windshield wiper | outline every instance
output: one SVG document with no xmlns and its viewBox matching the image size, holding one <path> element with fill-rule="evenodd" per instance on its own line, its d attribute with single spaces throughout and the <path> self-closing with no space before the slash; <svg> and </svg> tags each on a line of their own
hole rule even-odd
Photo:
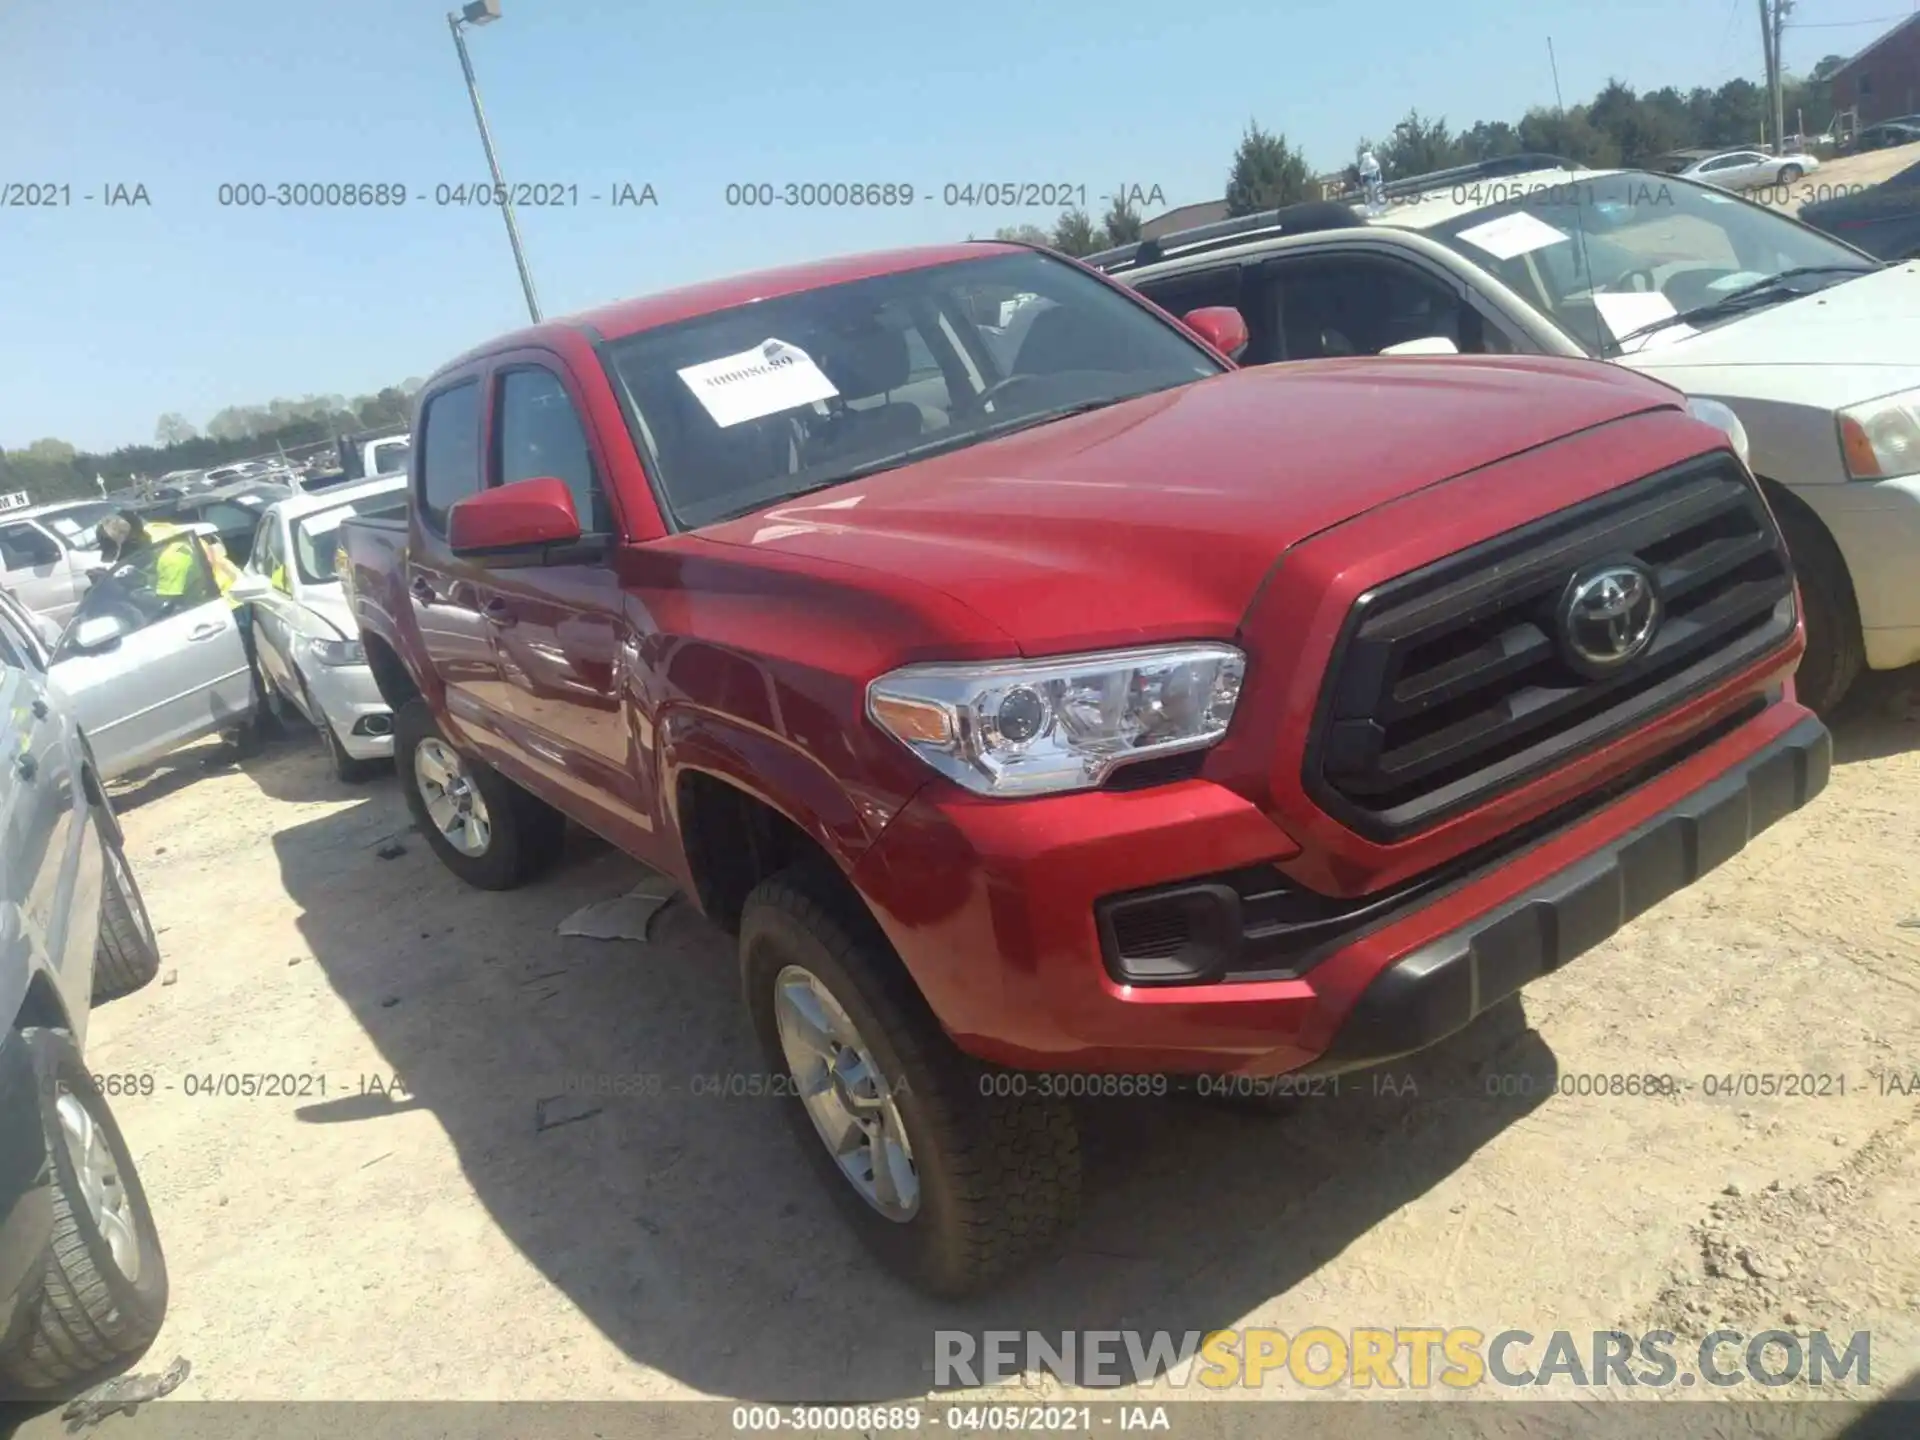
<svg viewBox="0 0 1920 1440">
<path fill-rule="evenodd" d="M 1801 277 L 1834 274 L 1858 275 L 1872 273 L 1881 267 L 1875 264 L 1815 265 L 1793 267 L 1740 288 L 1705 304 L 1655 320 L 1619 337 L 1613 342 L 1616 350 L 1623 350 L 1628 343 L 1674 325 L 1710 319 L 1743 307 L 1744 303 L 1790 299 L 1813 293 L 1789 286 L 1782 288 L 1781 282 Z"/>
<path fill-rule="evenodd" d="M 715 524 L 737 519 L 772 504 L 781 504 L 803 496 L 932 457 L 1068 417 L 1105 408 L 1136 396 L 1115 396 L 1080 401 L 1010 418 L 993 425 L 934 440 L 833 473 L 792 491 L 784 492 L 770 499 L 762 497 L 701 524 Z"/>
</svg>

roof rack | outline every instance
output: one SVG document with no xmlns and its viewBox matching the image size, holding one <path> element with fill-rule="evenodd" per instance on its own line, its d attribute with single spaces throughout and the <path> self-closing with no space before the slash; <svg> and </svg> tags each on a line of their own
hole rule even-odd
<svg viewBox="0 0 1920 1440">
<path fill-rule="evenodd" d="M 1366 219 L 1348 204 L 1323 200 L 1304 202 L 1171 233 L 1164 236 L 1114 248 L 1084 257 L 1084 262 L 1108 274 L 1149 265 L 1176 254 L 1184 256 L 1227 248 L 1264 235 L 1296 234 L 1311 231 L 1363 226 Z"/>
</svg>

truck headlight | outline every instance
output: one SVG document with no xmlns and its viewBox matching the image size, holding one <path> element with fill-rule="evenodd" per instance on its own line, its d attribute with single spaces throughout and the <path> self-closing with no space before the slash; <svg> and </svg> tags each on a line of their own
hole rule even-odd
<svg viewBox="0 0 1920 1440">
<path fill-rule="evenodd" d="M 1702 397 L 1689 397 L 1686 407 L 1690 415 L 1723 431 L 1744 465 L 1751 467 L 1750 444 L 1743 424 L 1733 410 L 1722 402 Z"/>
<path fill-rule="evenodd" d="M 1014 662 L 911 665 L 882 676 L 868 686 L 867 708 L 874 722 L 942 774 L 979 795 L 1026 796 L 1095 788 L 1123 763 L 1212 746 L 1224 736 L 1239 695 L 1245 668 L 1245 654 L 1226 644 L 1192 644 Z"/>
<path fill-rule="evenodd" d="M 361 641 L 332 639 L 315 637 L 308 641 L 309 652 L 323 665 L 333 667 L 364 664 L 366 657 Z"/>
<path fill-rule="evenodd" d="M 1840 410 L 1837 417 L 1842 454 L 1850 478 L 1876 480 L 1920 473 L 1920 388 L 1891 395 Z"/>
</svg>

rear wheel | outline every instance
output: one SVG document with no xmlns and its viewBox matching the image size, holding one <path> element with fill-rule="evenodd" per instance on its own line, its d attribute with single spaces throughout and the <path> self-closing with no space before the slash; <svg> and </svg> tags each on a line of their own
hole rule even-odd
<svg viewBox="0 0 1920 1440">
<path fill-rule="evenodd" d="M 1824 717 L 1830 715 L 1845 697 L 1865 665 L 1864 638 L 1850 577 L 1837 547 L 1820 523 L 1790 505 L 1776 505 L 1776 514 L 1791 555 L 1798 581 L 1806 634 L 1806 651 L 1794 680 L 1798 700 Z"/>
<path fill-rule="evenodd" d="M 136 883 L 120 845 L 108 836 L 103 842 L 103 892 L 92 988 L 92 1000 L 99 1002 L 132 993 L 148 984 L 158 972 L 160 961 L 156 937 Z"/>
<path fill-rule="evenodd" d="M 564 821 L 559 813 L 502 777 L 495 769 L 458 752 L 440 731 L 424 699 L 416 699 L 399 708 L 394 717 L 395 759 L 410 812 L 438 857 L 458 877 L 480 889 L 507 890 L 531 880 L 557 860 L 564 840 Z"/>
<path fill-rule="evenodd" d="M 28 1027 L 16 1039 L 33 1053 L 55 1221 L 45 1269 L 0 1350 L 0 1366 L 21 1398 L 54 1399 L 77 1392 L 140 1355 L 157 1335 L 169 1300 L 168 1274 L 152 1213 L 121 1132 L 71 1039 L 60 1031 Z"/>
<path fill-rule="evenodd" d="M 766 880 L 751 893 L 742 912 L 740 950 L 746 1000 L 774 1089 L 802 1147 L 852 1229 L 891 1272 L 936 1296 L 959 1297 L 986 1289 L 1046 1255 L 1078 1211 L 1081 1156 L 1072 1113 L 1062 1101 L 1029 1093 L 969 1060 L 952 1045 L 869 916 L 828 882 L 801 868 Z"/>
</svg>

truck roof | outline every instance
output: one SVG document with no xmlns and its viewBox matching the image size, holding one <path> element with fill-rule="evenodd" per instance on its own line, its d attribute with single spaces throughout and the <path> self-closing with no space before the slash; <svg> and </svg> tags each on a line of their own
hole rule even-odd
<svg viewBox="0 0 1920 1440">
<path fill-rule="evenodd" d="M 646 330 L 745 304 L 865 278 L 980 257 L 987 252 L 1021 253 L 1028 247 L 997 241 L 968 241 L 857 254 L 731 276 L 621 301 L 545 321 L 490 340 L 449 361 L 442 369 L 451 369 L 480 357 L 524 345 L 537 346 L 564 332 L 582 334 L 594 342 L 617 339 Z"/>
</svg>

